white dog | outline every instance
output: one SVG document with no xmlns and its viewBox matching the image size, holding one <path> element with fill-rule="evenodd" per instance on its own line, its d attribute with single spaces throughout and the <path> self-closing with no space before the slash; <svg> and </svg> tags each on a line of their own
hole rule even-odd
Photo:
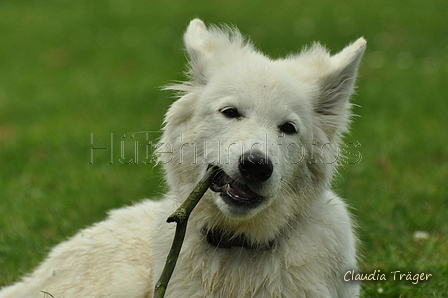
<svg viewBox="0 0 448 298">
<path fill-rule="evenodd" d="M 350 116 L 349 98 L 353 90 L 358 65 L 367 43 L 361 38 L 332 57 L 318 43 L 288 58 L 272 60 L 254 49 L 236 29 L 207 28 L 201 20 L 191 21 L 184 38 L 189 57 L 189 82 L 168 88 L 179 91 L 181 96 L 167 112 L 163 136 L 155 151 L 165 168 L 169 192 L 162 201 L 146 200 L 134 206 L 112 211 L 108 219 L 80 232 L 72 238 L 55 247 L 46 260 L 29 277 L 0 291 L 0 298 L 51 297 L 59 298 L 116 297 L 152 297 L 155 283 L 159 277 L 172 241 L 175 225 L 166 223 L 166 218 L 188 195 L 211 163 L 220 169 L 212 184 L 191 215 L 183 247 L 165 297 L 247 298 L 252 297 L 357 297 L 360 284 L 344 281 L 345 272 L 356 270 L 356 240 L 351 219 L 344 202 L 329 189 L 334 171 L 340 159 L 339 148 L 342 133 L 346 131 Z"/>
</svg>

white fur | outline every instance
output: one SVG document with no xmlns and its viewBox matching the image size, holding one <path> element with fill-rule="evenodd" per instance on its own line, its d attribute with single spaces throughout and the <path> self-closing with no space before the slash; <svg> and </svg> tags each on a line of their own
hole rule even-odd
<svg viewBox="0 0 448 298">
<path fill-rule="evenodd" d="M 134 206 L 112 211 L 108 219 L 82 231 L 54 248 L 47 258 L 29 277 L 0 291 L 0 298 L 44 297 L 43 291 L 51 293 L 55 298 L 120 297 L 152 297 L 153 287 L 162 270 L 174 234 L 174 224 L 166 224 L 165 219 L 189 193 L 204 173 L 208 164 L 216 164 L 231 177 L 238 177 L 238 159 L 244 149 L 257 149 L 271 158 L 274 164 L 272 175 L 257 191 L 264 199 L 261 205 L 246 211 L 226 205 L 218 194 L 208 190 L 191 215 L 184 244 L 174 273 L 169 284 L 166 297 L 230 297 L 357 297 L 359 292 L 359 284 L 343 281 L 343 273 L 356 269 L 356 242 L 349 213 L 344 202 L 328 188 L 339 159 L 337 146 L 348 125 L 350 113 L 349 98 L 353 90 L 357 67 L 367 43 L 361 38 L 332 57 L 322 46 L 316 44 L 295 55 L 273 61 L 255 50 L 236 29 L 207 28 L 202 21 L 196 19 L 190 23 L 184 38 L 190 58 L 189 82 L 168 88 L 177 90 L 182 94 L 167 112 L 158 158 L 164 166 L 170 192 L 160 201 L 146 200 Z M 204 228 L 221 227 L 230 233 L 243 234 L 253 243 L 264 244 L 274 240 L 273 249 L 217 248 L 208 244 L 202 232 Z M 236 108 L 244 115 L 239 119 L 228 119 L 219 111 L 227 105 Z M 281 134 L 278 127 L 287 121 L 295 123 L 298 134 Z"/>
</svg>

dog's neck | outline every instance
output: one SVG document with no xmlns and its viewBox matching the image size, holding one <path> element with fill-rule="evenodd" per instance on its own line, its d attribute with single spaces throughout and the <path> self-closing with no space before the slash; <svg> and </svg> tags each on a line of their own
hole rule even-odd
<svg viewBox="0 0 448 298">
<path fill-rule="evenodd" d="M 248 249 L 263 249 L 268 250 L 272 249 L 275 245 L 275 241 L 272 240 L 267 243 L 253 243 L 249 240 L 245 234 L 238 235 L 236 236 L 228 232 L 221 228 L 215 228 L 210 230 L 204 229 L 204 233 L 209 244 L 218 248 L 225 248 L 229 249 L 233 247 L 242 247 Z"/>
</svg>

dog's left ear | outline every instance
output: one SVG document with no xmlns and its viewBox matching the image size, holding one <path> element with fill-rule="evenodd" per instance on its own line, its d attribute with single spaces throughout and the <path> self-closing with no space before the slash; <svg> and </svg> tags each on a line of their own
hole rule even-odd
<svg viewBox="0 0 448 298">
<path fill-rule="evenodd" d="M 328 67 L 330 71 L 320 78 L 320 96 L 315 106 L 315 110 L 322 122 L 322 126 L 330 138 L 335 134 L 339 134 L 344 132 L 349 121 L 350 113 L 350 107 L 349 98 L 353 91 L 358 67 L 361 59 L 366 47 L 366 42 L 364 38 L 360 38 L 335 55 L 330 57 L 330 64 Z"/>
</svg>

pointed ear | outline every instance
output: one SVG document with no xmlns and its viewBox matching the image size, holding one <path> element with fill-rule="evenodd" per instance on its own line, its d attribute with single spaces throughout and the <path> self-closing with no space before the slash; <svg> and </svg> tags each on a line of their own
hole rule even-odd
<svg viewBox="0 0 448 298">
<path fill-rule="evenodd" d="M 343 49 L 342 51 L 330 58 L 330 65 L 328 65 L 329 72 L 320 78 L 320 96 L 315 108 L 316 113 L 321 117 L 322 122 L 322 126 L 330 138 L 336 133 L 338 134 L 343 133 L 349 121 L 350 111 L 351 106 L 349 102 L 350 96 L 353 92 L 358 67 L 366 46 L 366 42 L 362 37 L 352 44 Z"/>
<path fill-rule="evenodd" d="M 207 65 L 209 61 L 215 53 L 217 48 L 217 35 L 212 31 L 208 31 L 202 20 L 198 19 L 193 19 L 190 23 L 184 35 L 184 42 L 190 58 L 190 74 L 194 80 L 200 84 L 206 84 L 206 79 L 205 74 Z"/>
</svg>

